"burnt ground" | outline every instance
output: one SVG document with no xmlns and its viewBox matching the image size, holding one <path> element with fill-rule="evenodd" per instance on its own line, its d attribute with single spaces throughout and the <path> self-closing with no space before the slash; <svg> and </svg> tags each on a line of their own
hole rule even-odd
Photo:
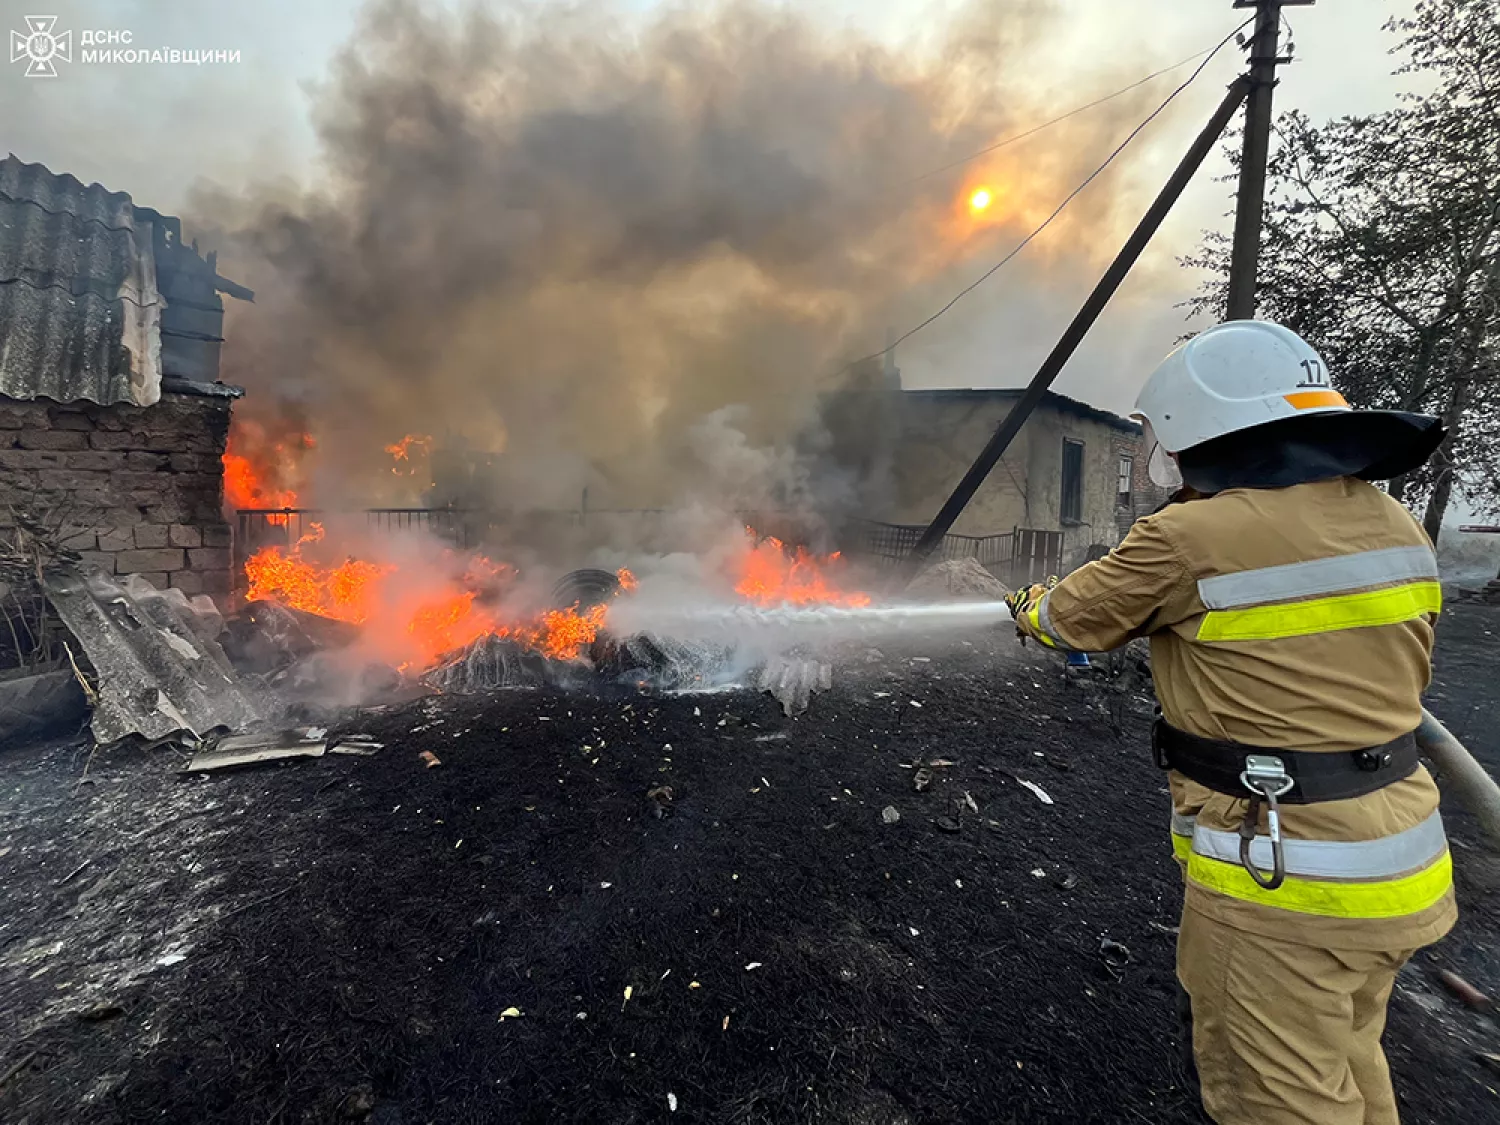
<svg viewBox="0 0 1500 1125">
<path fill-rule="evenodd" d="M 421 1122 L 737 1123 L 1202 1122 L 1174 1048 L 1172 939 L 1181 893 L 1165 835 L 1165 790 L 1145 748 L 1146 708 L 1104 688 L 1064 680 L 1058 663 L 998 631 L 942 646 L 913 639 L 845 664 L 803 717 L 790 721 L 763 695 L 589 697 L 541 692 L 430 700 L 359 716 L 358 727 L 387 741 L 375 757 L 324 757 L 204 777 L 178 775 L 181 759 L 168 753 L 96 755 L 76 746 L 1 750 L 0 1119 L 8 1123 Z M 1500 1050 L 1500 1027 L 1458 1005 L 1432 978 L 1445 965 L 1500 996 L 1500 860 L 1458 816 L 1452 823 L 1464 915 L 1457 933 L 1408 967 L 1392 1003 L 1388 1047 L 1408 1124 L 1496 1121 L 1500 1079 L 1475 1053 Z M 1433 708 L 1500 770 L 1500 723 L 1493 682 L 1500 610 L 1458 605 L 1444 620 Z M 915 759 L 946 759 L 923 794 L 913 788 Z M 671 786 L 668 815 L 655 817 L 648 790 Z M 1100 954 L 1104 937 L 1129 947 L 1128 963 Z M 1019 781 L 1038 784 L 1056 803 L 1047 806 Z"/>
</svg>

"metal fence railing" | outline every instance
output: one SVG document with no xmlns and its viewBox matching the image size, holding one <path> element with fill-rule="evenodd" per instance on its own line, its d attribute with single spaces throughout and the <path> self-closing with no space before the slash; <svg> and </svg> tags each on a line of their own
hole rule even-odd
<svg viewBox="0 0 1500 1125">
<path fill-rule="evenodd" d="M 316 509 L 282 508 L 278 509 L 240 509 L 236 511 L 232 548 L 233 573 L 237 584 L 243 581 L 244 562 L 258 551 L 271 546 L 289 549 L 306 537 L 317 533 L 316 528 L 326 520 L 362 520 L 366 527 L 382 533 L 391 533 L 420 530 L 448 539 L 462 547 L 472 547 L 476 541 L 476 513 L 458 509 L 432 509 L 380 508 L 351 512 L 332 512 Z"/>
<path fill-rule="evenodd" d="M 1015 543 L 1010 565 L 1011 585 L 1044 581 L 1048 576 L 1061 574 L 1063 570 L 1062 560 L 1064 539 L 1062 531 L 1017 528 L 1015 534 Z"/>
<path fill-rule="evenodd" d="M 1012 532 L 985 536 L 948 534 L 934 553 L 935 562 L 973 557 L 979 564 L 1010 583 L 1038 581 L 1060 571 L 1063 546 L 1063 533 L 1036 529 L 1016 528 Z M 864 558 L 882 566 L 894 566 L 908 557 L 925 529 L 925 525 L 899 525 L 860 520 L 845 528 L 842 544 L 847 555 Z"/>
</svg>

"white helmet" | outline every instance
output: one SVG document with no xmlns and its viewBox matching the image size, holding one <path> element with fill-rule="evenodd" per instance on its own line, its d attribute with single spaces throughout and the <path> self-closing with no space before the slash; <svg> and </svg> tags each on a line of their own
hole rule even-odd
<svg viewBox="0 0 1500 1125">
<path fill-rule="evenodd" d="M 1221 436 L 1285 418 L 1302 415 L 1351 412 L 1346 400 L 1329 383 L 1327 366 L 1315 350 L 1291 330 L 1267 321 L 1240 320 L 1222 323 L 1200 333 L 1170 353 L 1148 379 L 1138 397 L 1132 417 L 1143 423 L 1150 455 L 1149 465 L 1153 479 L 1172 488 L 1181 478 L 1163 453 L 1175 454 Z"/>
</svg>

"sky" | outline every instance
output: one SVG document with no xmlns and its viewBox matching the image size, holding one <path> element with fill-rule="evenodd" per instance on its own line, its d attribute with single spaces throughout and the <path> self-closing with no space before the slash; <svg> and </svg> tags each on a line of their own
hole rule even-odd
<svg viewBox="0 0 1500 1125">
<path fill-rule="evenodd" d="M 59 62 L 57 78 L 25 78 L 21 62 L 0 68 L 0 149 L 130 194 L 138 203 L 171 213 L 183 207 L 193 186 L 207 181 L 236 191 L 255 181 L 311 181 L 319 176 L 318 149 L 308 106 L 334 55 L 353 33 L 361 4 L 348 0 L 228 2 L 224 0 L 0 0 L 0 30 L 25 30 L 24 17 L 42 6 L 73 34 L 73 62 Z M 1018 19 L 1049 19 L 1042 43 L 995 60 L 1043 100 L 1062 107 L 1081 104 L 1215 43 L 1245 17 L 1226 0 L 1016 0 L 1003 6 Z M 1227 229 L 1232 185 L 1219 181 L 1227 167 L 1217 154 L 1196 179 L 1117 298 L 1060 379 L 1057 389 L 1122 412 L 1146 375 L 1187 326 L 1178 304 L 1193 293 L 1198 279 L 1175 260 L 1195 247 L 1204 228 Z M 961 307 L 901 348 L 897 357 L 908 387 L 1023 385 L 1087 293 L 1091 281 L 1072 272 L 1053 285 L 1024 296 L 983 284 Z M 1314 6 L 1288 8 L 1296 57 L 1276 93 L 1277 109 L 1299 108 L 1315 118 L 1379 111 L 1394 104 L 1401 80 L 1392 77 L 1384 20 L 1410 10 L 1408 0 L 1322 0 Z M 1128 181 L 1117 185 L 1121 215 L 1139 214 L 1212 108 L 1238 65 L 1227 50 L 1139 139 Z M 824 0 L 810 8 L 828 28 L 920 54 L 959 5 L 908 0 Z M 82 65 L 83 30 L 130 30 L 131 46 L 239 51 L 239 63 L 201 65 Z M 632 14 L 652 14 L 649 0 L 624 0 L 611 35 L 630 35 Z M 1149 87 L 1162 97 L 1182 70 Z M 914 323 L 923 301 L 942 298 L 924 291 L 910 311 Z M 1102 244 L 1094 256 L 1102 266 L 1116 247 Z M 1045 234 L 1026 254 L 1049 252 Z M 1012 330 L 1019 317 L 1028 325 L 1022 339 Z M 1025 143 L 1045 150 L 1047 133 Z"/>
</svg>

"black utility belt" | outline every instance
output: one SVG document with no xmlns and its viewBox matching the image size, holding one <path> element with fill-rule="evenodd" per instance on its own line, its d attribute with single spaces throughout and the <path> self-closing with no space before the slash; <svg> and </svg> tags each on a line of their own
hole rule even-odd
<svg viewBox="0 0 1500 1125">
<path fill-rule="evenodd" d="M 1252 746 L 1202 738 L 1177 729 L 1158 717 L 1153 727 L 1153 753 L 1158 767 L 1179 772 L 1200 785 L 1220 793 L 1245 799 L 1268 783 L 1274 784 L 1276 799 L 1282 804 L 1306 804 L 1360 797 L 1412 775 L 1420 763 L 1414 733 L 1408 733 L 1380 746 L 1346 752 L 1314 752 Z"/>
</svg>

